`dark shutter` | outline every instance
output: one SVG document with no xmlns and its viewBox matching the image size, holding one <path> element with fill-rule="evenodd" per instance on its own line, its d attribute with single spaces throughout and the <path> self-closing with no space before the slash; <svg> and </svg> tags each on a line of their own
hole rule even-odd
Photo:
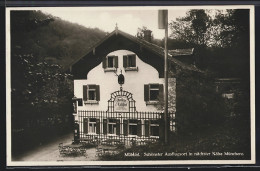
<svg viewBox="0 0 260 171">
<path fill-rule="evenodd" d="M 124 120 L 123 122 L 123 126 L 124 136 L 128 136 L 128 120 Z"/>
<path fill-rule="evenodd" d="M 138 120 L 137 123 L 137 136 L 141 137 L 142 135 L 142 127 L 141 120 Z"/>
<path fill-rule="evenodd" d="M 96 100 L 99 101 L 100 101 L 100 86 L 98 85 L 97 84 L 95 88 L 96 90 Z"/>
<path fill-rule="evenodd" d="M 98 119 L 96 119 L 96 133 L 99 134 L 100 134 L 100 120 Z"/>
<path fill-rule="evenodd" d="M 107 119 L 103 119 L 103 134 L 107 134 Z"/>
<path fill-rule="evenodd" d="M 126 68 L 127 66 L 127 56 L 123 56 L 123 67 Z"/>
<path fill-rule="evenodd" d="M 83 100 L 86 101 L 87 101 L 87 92 L 88 86 L 87 85 L 83 85 Z"/>
<path fill-rule="evenodd" d="M 116 121 L 116 135 L 120 135 L 120 120 L 118 118 Z"/>
<path fill-rule="evenodd" d="M 145 137 L 149 137 L 150 135 L 150 121 L 149 120 L 145 120 Z"/>
<path fill-rule="evenodd" d="M 149 85 L 147 84 L 148 85 L 144 85 L 144 101 L 149 101 Z"/>
<path fill-rule="evenodd" d="M 106 68 L 107 66 L 107 59 L 108 58 L 104 57 L 102 63 L 103 68 Z"/>
<path fill-rule="evenodd" d="M 162 114 L 161 119 L 159 121 L 159 139 L 163 141 L 165 138 L 165 126 L 164 128 L 165 124 L 164 119 L 164 114 Z"/>
<path fill-rule="evenodd" d="M 162 98 L 164 97 L 164 88 L 163 84 L 159 84 L 159 97 L 163 97 Z"/>
<path fill-rule="evenodd" d="M 132 60 L 132 66 L 136 67 L 136 55 L 133 55 Z"/>
<path fill-rule="evenodd" d="M 83 121 L 83 131 L 84 133 L 88 133 L 88 118 L 84 118 Z"/>
<path fill-rule="evenodd" d="M 114 64 L 115 68 L 118 68 L 118 56 L 113 57 L 115 58 L 115 66 Z"/>
<path fill-rule="evenodd" d="M 83 104 L 82 99 L 79 99 L 78 102 L 78 106 L 83 106 Z"/>
</svg>

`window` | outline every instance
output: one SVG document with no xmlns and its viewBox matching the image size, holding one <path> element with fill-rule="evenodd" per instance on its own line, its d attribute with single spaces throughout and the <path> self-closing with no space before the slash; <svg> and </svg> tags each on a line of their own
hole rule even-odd
<svg viewBox="0 0 260 171">
<path fill-rule="evenodd" d="M 129 64 L 126 66 L 131 67 L 136 67 L 136 62 L 135 55 L 130 55 L 132 56 L 128 56 L 127 60 L 127 64 Z"/>
<path fill-rule="evenodd" d="M 90 133 L 100 134 L 100 120 L 95 118 L 84 118 L 83 121 L 83 132 L 87 134 Z"/>
<path fill-rule="evenodd" d="M 144 100 L 147 102 L 158 102 L 161 95 L 162 97 L 163 95 L 163 84 L 146 84 L 148 85 L 144 85 Z"/>
<path fill-rule="evenodd" d="M 114 119 L 109 119 L 108 124 L 108 133 L 111 134 L 116 134 L 116 120 Z"/>
<path fill-rule="evenodd" d="M 110 57 L 112 56 L 108 57 L 107 61 L 108 65 L 107 67 L 109 68 L 113 68 L 114 66 L 114 57 Z"/>
<path fill-rule="evenodd" d="M 153 101 L 158 101 L 159 95 L 159 84 L 151 84 L 149 88 L 150 99 L 148 100 Z"/>
<path fill-rule="evenodd" d="M 120 120 L 118 119 L 104 119 L 103 122 L 103 134 L 113 134 L 120 135 Z"/>
<path fill-rule="evenodd" d="M 123 58 L 123 67 L 124 67 L 126 71 L 132 71 L 130 70 L 137 71 L 138 68 L 136 66 L 136 55 L 124 55 Z"/>
<path fill-rule="evenodd" d="M 91 103 L 96 102 L 100 100 L 100 90 L 99 85 L 84 85 L 83 88 L 83 99 L 86 103 L 87 102 Z"/>
<path fill-rule="evenodd" d="M 151 120 L 150 124 L 151 122 L 150 127 L 150 135 L 153 136 L 159 136 L 159 122 L 155 120 Z"/>
<path fill-rule="evenodd" d="M 108 57 L 104 58 L 103 63 L 103 67 L 105 70 L 106 71 L 112 71 L 116 70 L 117 67 L 118 69 L 118 57 L 116 56 L 106 56 Z"/>
<path fill-rule="evenodd" d="M 136 135 L 140 137 L 142 136 L 142 124 L 141 120 L 131 119 L 129 120 L 123 120 L 123 133 L 125 136 L 132 135 Z"/>
<path fill-rule="evenodd" d="M 96 100 L 96 89 L 89 89 L 88 92 L 88 100 Z"/>
<path fill-rule="evenodd" d="M 137 135 L 137 120 L 129 120 L 129 135 Z"/>
<path fill-rule="evenodd" d="M 97 124 L 96 123 L 96 119 L 94 118 L 90 118 L 89 121 L 89 133 L 96 133 Z"/>
</svg>

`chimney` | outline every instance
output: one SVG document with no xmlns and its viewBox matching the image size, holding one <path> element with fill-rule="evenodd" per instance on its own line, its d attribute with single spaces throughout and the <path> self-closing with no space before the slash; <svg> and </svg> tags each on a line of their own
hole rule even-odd
<svg viewBox="0 0 260 171">
<path fill-rule="evenodd" d="M 144 32 L 144 40 L 149 41 L 147 42 L 151 42 L 152 38 L 151 33 L 153 32 L 150 30 L 146 30 L 142 31 Z"/>
</svg>

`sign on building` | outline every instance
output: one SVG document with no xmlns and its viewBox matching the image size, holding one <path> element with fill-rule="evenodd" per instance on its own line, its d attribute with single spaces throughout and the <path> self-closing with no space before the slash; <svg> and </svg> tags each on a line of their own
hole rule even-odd
<svg viewBox="0 0 260 171">
<path fill-rule="evenodd" d="M 129 102 L 126 96 L 118 96 L 115 98 L 114 105 L 114 111 L 117 112 L 129 112 Z"/>
</svg>

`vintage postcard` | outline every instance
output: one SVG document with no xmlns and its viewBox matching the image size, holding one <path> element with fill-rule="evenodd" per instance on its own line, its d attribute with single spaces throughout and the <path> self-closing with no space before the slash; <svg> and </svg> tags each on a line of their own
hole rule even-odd
<svg viewBox="0 0 260 171">
<path fill-rule="evenodd" d="M 150 6 L 119 7 L 30 7 L 6 8 L 6 55 L 7 137 L 7 166 L 60 166 L 83 165 L 149 165 L 204 164 L 255 164 L 255 74 L 254 61 L 255 57 L 254 6 Z"/>
</svg>

